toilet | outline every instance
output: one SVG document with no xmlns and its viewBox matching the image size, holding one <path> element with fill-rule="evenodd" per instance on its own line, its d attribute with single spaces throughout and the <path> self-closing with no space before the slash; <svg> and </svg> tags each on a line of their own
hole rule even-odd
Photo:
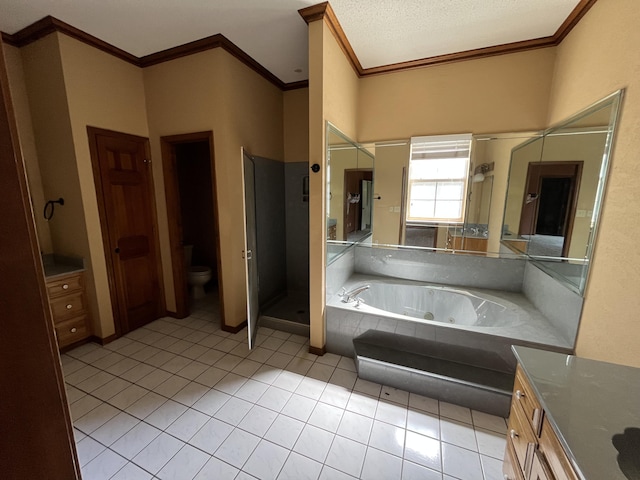
<svg viewBox="0 0 640 480">
<path fill-rule="evenodd" d="M 185 245 L 184 248 L 185 264 L 187 271 L 187 282 L 191 289 L 193 299 L 199 299 L 205 297 L 204 286 L 212 279 L 212 271 L 210 267 L 204 266 L 191 266 L 193 249 L 193 245 Z"/>
</svg>

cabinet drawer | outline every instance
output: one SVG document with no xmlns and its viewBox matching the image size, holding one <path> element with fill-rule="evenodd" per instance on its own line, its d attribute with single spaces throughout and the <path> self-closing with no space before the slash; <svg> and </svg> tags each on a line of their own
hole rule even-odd
<svg viewBox="0 0 640 480">
<path fill-rule="evenodd" d="M 530 426 L 535 434 L 539 435 L 542 415 L 542 409 L 529 384 L 524 373 L 518 365 L 516 373 L 514 385 L 514 390 L 512 398 L 512 403 L 518 404 L 521 408 Z"/>
<path fill-rule="evenodd" d="M 82 292 L 78 292 L 60 297 L 53 298 L 50 302 L 54 323 L 58 323 L 79 315 L 85 313 L 84 296 Z"/>
<path fill-rule="evenodd" d="M 60 348 L 86 338 L 89 334 L 87 326 L 87 315 L 82 315 L 57 324 L 56 323 L 55 328 L 58 344 Z"/>
<path fill-rule="evenodd" d="M 503 472 L 505 480 L 522 480 L 524 479 L 521 468 L 518 462 L 513 446 L 512 442 L 508 440 L 506 445 L 505 454 L 503 465 Z"/>
<path fill-rule="evenodd" d="M 554 476 L 555 480 L 579 480 L 573 469 L 558 439 L 549 422 L 545 419 L 542 424 L 542 426 L 539 443 L 539 450 L 542 454 Z"/>
<path fill-rule="evenodd" d="M 522 410 L 519 404 L 512 402 L 509 420 L 508 443 L 511 443 L 515 452 L 517 461 L 522 472 L 526 478 L 530 465 L 531 458 L 537 440 L 527 420 L 524 418 Z"/>
<path fill-rule="evenodd" d="M 77 274 L 65 276 L 55 280 L 47 281 L 46 284 L 49 298 L 53 298 L 62 295 L 77 291 L 82 291 L 83 287 L 82 280 L 82 273 L 77 273 Z"/>
</svg>

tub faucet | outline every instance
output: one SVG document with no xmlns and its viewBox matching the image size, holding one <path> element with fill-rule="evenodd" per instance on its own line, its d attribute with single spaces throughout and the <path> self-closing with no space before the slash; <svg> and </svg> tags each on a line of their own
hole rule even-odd
<svg viewBox="0 0 640 480">
<path fill-rule="evenodd" d="M 343 303 L 349 303 L 357 300 L 360 301 L 358 295 L 364 291 L 370 288 L 370 285 L 366 284 L 368 285 L 363 285 L 355 288 L 348 292 L 344 291 L 341 295 Z"/>
</svg>

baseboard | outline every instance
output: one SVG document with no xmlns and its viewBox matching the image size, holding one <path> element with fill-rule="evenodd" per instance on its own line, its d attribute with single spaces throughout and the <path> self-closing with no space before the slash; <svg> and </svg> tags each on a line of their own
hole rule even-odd
<svg viewBox="0 0 640 480">
<path fill-rule="evenodd" d="M 89 336 L 88 341 L 100 344 L 104 346 L 112 342 L 118 338 L 117 334 L 113 334 L 109 336 L 104 338 L 103 338 L 96 336 Z"/>
<path fill-rule="evenodd" d="M 237 333 L 247 326 L 247 322 L 245 319 L 245 321 L 238 325 L 233 327 L 225 324 L 221 325 L 221 330 L 225 331 L 226 332 L 234 334 Z"/>
<path fill-rule="evenodd" d="M 326 347 L 324 344 L 321 348 L 312 346 L 310 344 L 309 349 L 309 353 L 320 356 L 323 356 L 326 352 Z"/>
</svg>

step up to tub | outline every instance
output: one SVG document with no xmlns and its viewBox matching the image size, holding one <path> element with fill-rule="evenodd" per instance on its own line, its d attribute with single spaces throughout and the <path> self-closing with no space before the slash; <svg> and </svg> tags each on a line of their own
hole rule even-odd
<svg viewBox="0 0 640 480">
<path fill-rule="evenodd" d="M 506 373 L 458 362 L 453 359 L 445 359 L 431 356 L 428 351 L 415 351 L 397 348 L 396 333 L 376 332 L 353 339 L 356 356 L 356 363 L 359 377 L 368 380 L 398 388 L 495 415 L 508 416 L 514 377 L 513 373 Z"/>
</svg>

